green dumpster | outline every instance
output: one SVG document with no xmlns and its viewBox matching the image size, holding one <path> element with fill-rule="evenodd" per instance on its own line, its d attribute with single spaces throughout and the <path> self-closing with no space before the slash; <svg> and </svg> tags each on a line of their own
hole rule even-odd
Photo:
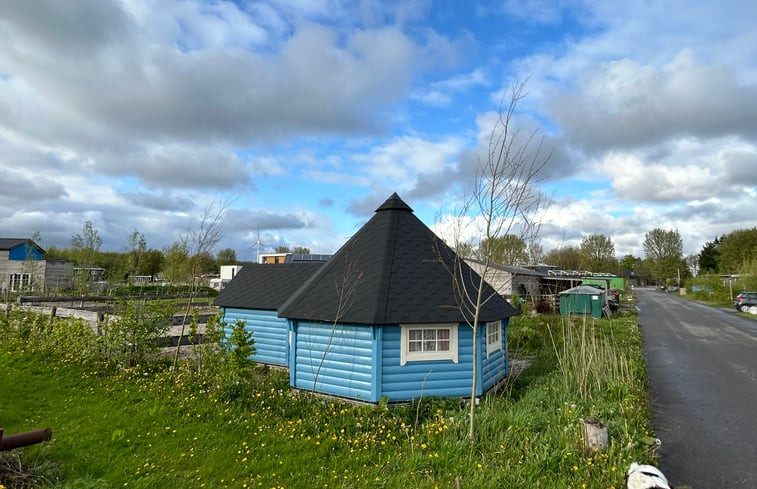
<svg viewBox="0 0 757 489">
<path fill-rule="evenodd" d="M 560 314 L 564 316 L 573 315 L 590 315 L 596 318 L 601 318 L 607 299 L 605 290 L 588 285 L 581 285 L 561 292 L 559 298 Z"/>
</svg>

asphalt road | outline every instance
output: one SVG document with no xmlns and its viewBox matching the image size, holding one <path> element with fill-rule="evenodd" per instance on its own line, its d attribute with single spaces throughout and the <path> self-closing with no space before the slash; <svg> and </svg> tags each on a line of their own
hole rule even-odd
<svg viewBox="0 0 757 489">
<path fill-rule="evenodd" d="M 638 309 L 653 412 L 652 425 L 656 435 L 662 442 L 660 449 L 660 467 L 673 486 L 688 485 L 694 489 L 757 488 L 757 321 L 740 317 L 733 312 L 710 307 L 653 289 L 637 288 Z"/>
</svg>

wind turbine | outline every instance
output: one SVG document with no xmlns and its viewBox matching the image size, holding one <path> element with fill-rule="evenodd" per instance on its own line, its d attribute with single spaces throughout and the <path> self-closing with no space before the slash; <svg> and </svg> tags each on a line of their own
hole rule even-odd
<svg viewBox="0 0 757 489">
<path fill-rule="evenodd" d="M 256 241 L 254 245 L 258 246 L 257 247 L 257 251 L 256 262 L 259 263 L 261 247 L 261 245 L 263 245 L 268 246 L 261 242 L 259 229 L 260 228 L 256 229 Z"/>
</svg>

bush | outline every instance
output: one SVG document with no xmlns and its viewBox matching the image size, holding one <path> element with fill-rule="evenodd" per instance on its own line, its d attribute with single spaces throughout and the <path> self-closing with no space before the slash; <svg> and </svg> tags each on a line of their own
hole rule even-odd
<svg viewBox="0 0 757 489">
<path fill-rule="evenodd" d="M 101 328 L 102 334 L 97 337 L 97 342 L 106 361 L 122 365 L 133 366 L 144 361 L 148 354 L 157 351 L 160 339 L 170 327 L 170 319 L 173 313 L 172 307 L 163 302 L 143 303 L 136 301 L 123 301 L 118 304 L 115 311 L 115 315 L 108 318 Z"/>
<path fill-rule="evenodd" d="M 723 279 L 717 275 L 705 275 L 687 279 L 686 284 L 687 292 L 696 300 L 704 302 L 709 302 L 715 304 L 728 304 L 731 300 L 729 287 L 727 283 L 723 283 Z"/>
</svg>

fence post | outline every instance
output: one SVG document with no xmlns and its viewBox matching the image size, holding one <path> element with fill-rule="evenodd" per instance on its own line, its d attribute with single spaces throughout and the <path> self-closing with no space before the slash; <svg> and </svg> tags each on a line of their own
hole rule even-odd
<svg viewBox="0 0 757 489">
<path fill-rule="evenodd" d="M 57 313 L 57 306 L 53 306 L 51 307 L 50 316 L 50 328 L 52 329 L 54 325 L 54 321 Z"/>
<path fill-rule="evenodd" d="M 602 451 L 608 447 L 608 435 L 607 428 L 599 419 L 593 418 L 583 419 L 584 445 L 585 452 Z"/>
<path fill-rule="evenodd" d="M 97 335 L 100 336 L 102 335 L 101 325 L 104 321 L 105 315 L 105 313 L 101 311 L 97 312 L 96 325 Z"/>
</svg>

